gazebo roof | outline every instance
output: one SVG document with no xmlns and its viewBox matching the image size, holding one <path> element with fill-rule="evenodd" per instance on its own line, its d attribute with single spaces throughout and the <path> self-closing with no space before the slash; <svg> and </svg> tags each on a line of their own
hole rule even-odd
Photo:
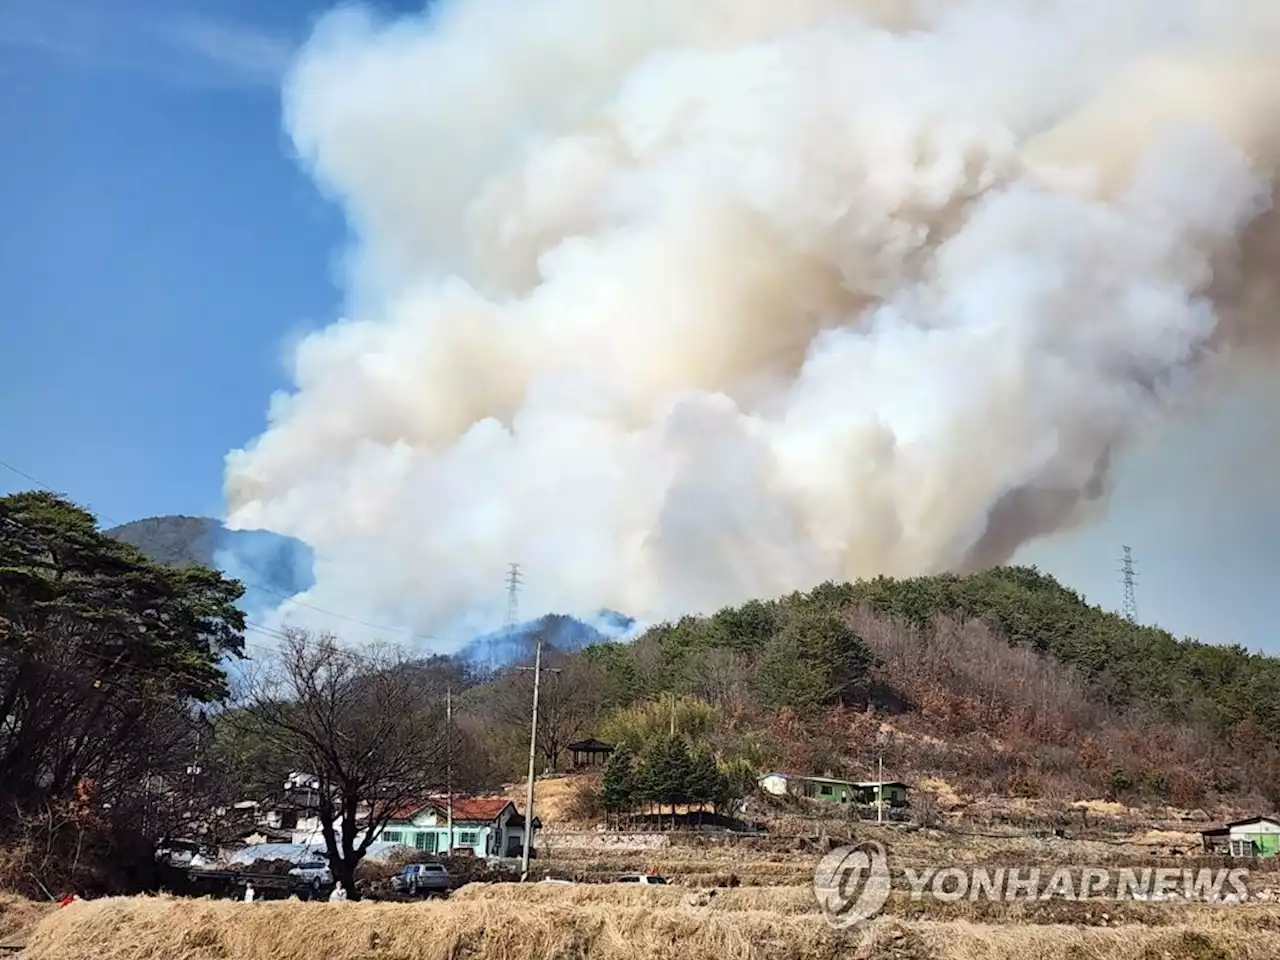
<svg viewBox="0 0 1280 960">
<path fill-rule="evenodd" d="M 606 742 L 595 739 L 586 739 L 569 744 L 567 748 L 571 751 L 596 752 L 610 752 L 614 750 L 614 745 Z"/>
</svg>

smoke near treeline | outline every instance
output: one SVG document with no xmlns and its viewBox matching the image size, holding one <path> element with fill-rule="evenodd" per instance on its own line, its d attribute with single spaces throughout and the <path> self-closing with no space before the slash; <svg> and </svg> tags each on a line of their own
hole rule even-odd
<svg viewBox="0 0 1280 960">
<path fill-rule="evenodd" d="M 272 400 L 268 430 L 227 460 L 228 523 L 294 535 L 316 548 L 316 581 L 307 602 L 446 638 L 466 637 L 503 622 L 505 563 L 517 559 L 527 572 L 522 612 L 615 610 L 647 621 L 844 578 L 963 570 L 1004 561 L 1025 543 L 1075 525 L 1107 492 L 1111 466 L 1133 444 L 1265 355 L 1277 294 L 1280 229 L 1271 207 L 1280 142 L 1280 9 L 1262 0 L 930 0 L 896 3 L 867 0 L 450 0 L 397 20 L 349 7 L 325 17 L 298 58 L 285 87 L 286 130 L 321 190 L 345 208 L 355 240 L 346 260 L 347 315 L 301 342 L 292 357 L 293 391 Z"/>
</svg>

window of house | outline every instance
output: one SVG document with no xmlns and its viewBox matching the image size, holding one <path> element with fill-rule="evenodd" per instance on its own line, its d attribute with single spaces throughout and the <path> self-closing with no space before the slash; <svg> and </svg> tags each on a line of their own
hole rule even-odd
<svg viewBox="0 0 1280 960">
<path fill-rule="evenodd" d="M 382 841 L 389 843 L 401 843 L 403 840 L 403 833 L 398 830 L 384 830 L 382 836 Z"/>
<path fill-rule="evenodd" d="M 1252 839 L 1242 838 L 1236 838 L 1229 841 L 1232 856 L 1246 857 L 1250 857 L 1254 855 L 1255 849 Z"/>
<path fill-rule="evenodd" d="M 833 793 L 833 787 L 829 784 L 820 784 L 820 792 L 822 796 L 831 796 Z"/>
<path fill-rule="evenodd" d="M 414 841 L 414 845 L 417 850 L 429 853 L 436 853 L 436 833 L 424 831 L 416 834 Z"/>
<path fill-rule="evenodd" d="M 479 840 L 479 833 L 476 831 L 461 831 L 458 835 L 458 844 L 464 846 L 473 846 L 477 844 Z"/>
</svg>

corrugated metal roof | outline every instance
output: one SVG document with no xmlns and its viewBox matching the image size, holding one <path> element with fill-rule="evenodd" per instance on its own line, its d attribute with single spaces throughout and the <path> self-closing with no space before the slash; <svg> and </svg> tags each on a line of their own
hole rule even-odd
<svg viewBox="0 0 1280 960">
<path fill-rule="evenodd" d="M 276 860 L 285 861 L 296 864 L 319 858 L 327 858 L 326 849 L 323 843 L 317 844 L 260 844 L 247 846 L 238 851 L 229 858 L 229 863 L 246 865 L 258 860 L 269 861 Z M 370 844 L 366 857 L 372 860 L 384 860 L 394 849 L 405 846 L 402 844 L 376 841 Z"/>
</svg>

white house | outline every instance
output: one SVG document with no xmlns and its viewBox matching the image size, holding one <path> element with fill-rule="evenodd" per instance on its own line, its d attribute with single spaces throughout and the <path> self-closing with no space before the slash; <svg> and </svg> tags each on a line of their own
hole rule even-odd
<svg viewBox="0 0 1280 960">
<path fill-rule="evenodd" d="M 1280 852 L 1280 820 L 1270 817 L 1256 816 L 1226 824 L 1224 827 L 1202 831 L 1202 842 L 1206 853 L 1227 855 L 1236 857 L 1273 856 Z"/>
<path fill-rule="evenodd" d="M 525 819 L 511 800 L 497 798 L 455 798 L 453 802 L 453 849 L 469 849 L 478 857 L 513 857 L 521 855 L 524 839 Z M 420 803 L 410 804 L 395 813 L 375 839 L 381 842 L 403 844 L 427 853 L 445 853 L 449 846 L 447 801 L 439 797 Z M 535 834 L 541 823 L 535 816 L 533 826 Z"/>
<path fill-rule="evenodd" d="M 458 797 L 453 800 L 453 850 L 468 849 L 477 857 L 514 857 L 522 855 L 525 819 L 513 802 L 504 798 L 480 798 Z M 447 799 L 433 798 L 429 800 L 407 804 L 395 812 L 375 837 L 374 843 L 408 846 L 425 853 L 444 854 L 449 849 Z M 293 834 L 293 843 L 321 847 L 324 843 L 318 816 L 301 817 Z M 540 820 L 535 816 L 533 827 L 535 834 L 541 825 Z"/>
</svg>

